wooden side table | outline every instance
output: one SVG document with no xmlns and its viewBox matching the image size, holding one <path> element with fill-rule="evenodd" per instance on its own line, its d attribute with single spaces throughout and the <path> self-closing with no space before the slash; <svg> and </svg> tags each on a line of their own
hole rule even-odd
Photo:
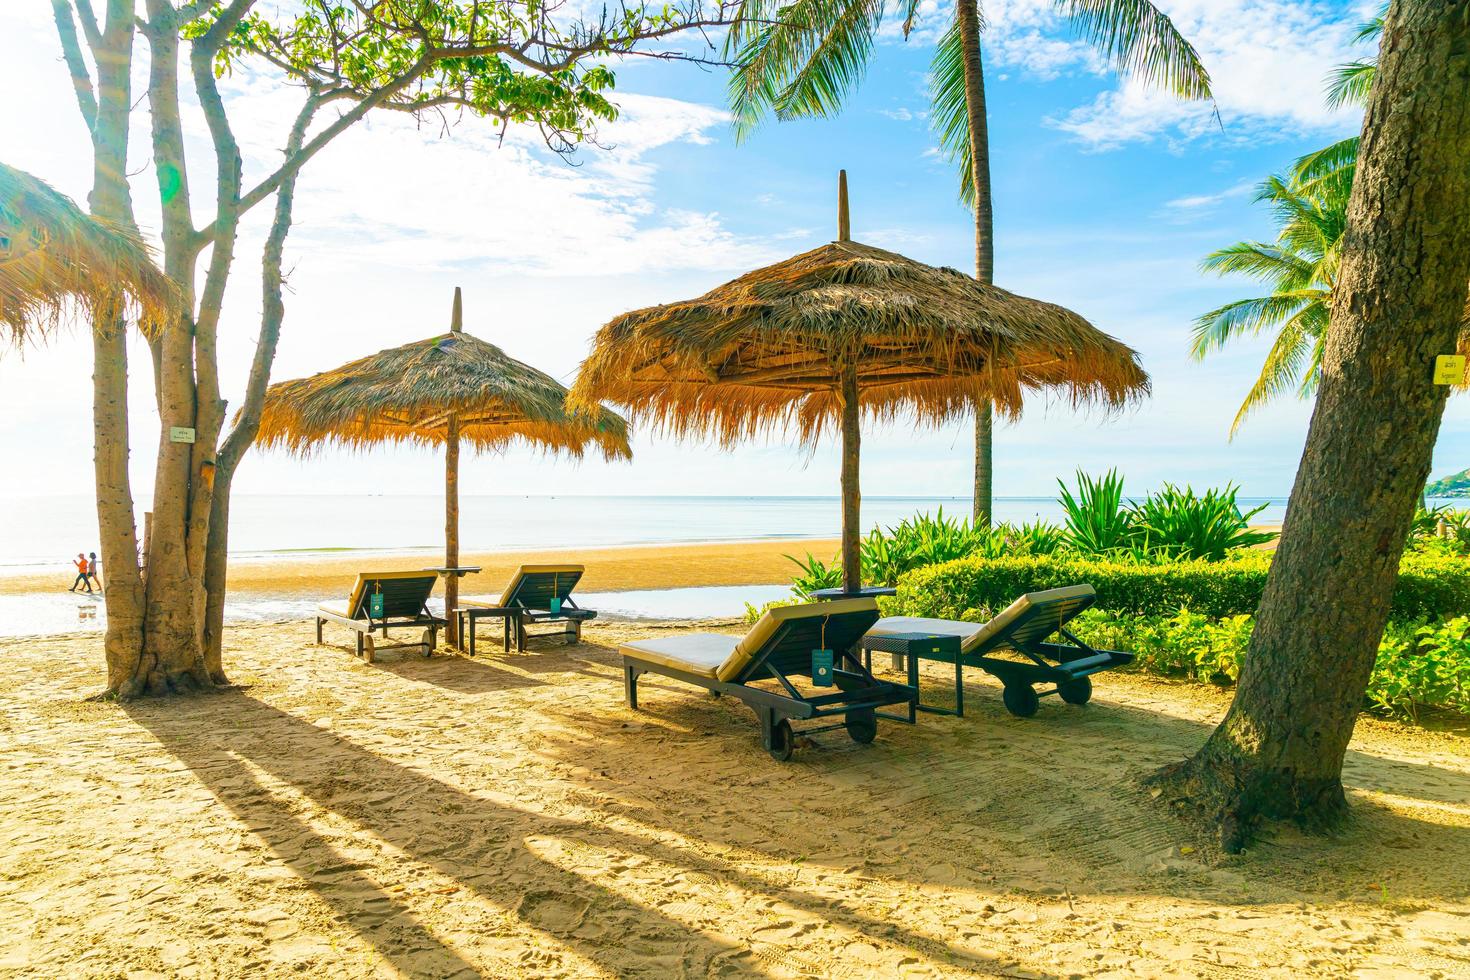
<svg viewBox="0 0 1470 980">
<path fill-rule="evenodd" d="M 907 683 L 919 693 L 919 659 L 928 659 L 953 664 L 955 672 L 955 709 L 922 704 L 921 694 L 910 703 L 908 719 L 897 719 L 915 723 L 918 711 L 964 717 L 962 663 L 960 637 L 925 633 L 898 633 L 883 635 L 866 635 L 857 642 L 866 666 L 870 671 L 872 652 L 886 652 L 894 655 L 896 668 L 900 667 L 898 657 L 906 661 Z"/>
</svg>

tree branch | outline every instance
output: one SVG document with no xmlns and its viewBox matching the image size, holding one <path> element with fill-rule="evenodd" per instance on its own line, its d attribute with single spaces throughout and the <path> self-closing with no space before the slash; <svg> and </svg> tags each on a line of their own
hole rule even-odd
<svg viewBox="0 0 1470 980">
<path fill-rule="evenodd" d="M 94 130 L 98 109 L 95 91 L 89 70 L 81 50 L 71 5 L 65 0 L 52 0 L 53 13 L 65 60 L 78 104 L 90 135 Z"/>
</svg>

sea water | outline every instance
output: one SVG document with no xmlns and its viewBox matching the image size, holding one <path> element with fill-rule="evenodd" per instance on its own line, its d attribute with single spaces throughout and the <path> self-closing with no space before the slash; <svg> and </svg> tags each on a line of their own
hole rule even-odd
<svg viewBox="0 0 1470 980">
<path fill-rule="evenodd" d="M 586 548 L 649 544 L 795 538 L 837 538 L 840 534 L 841 505 L 836 496 L 542 496 L 468 495 L 461 498 L 460 535 L 462 553 Z M 440 496 L 340 495 L 240 495 L 231 502 L 230 551 L 234 557 L 284 560 L 354 552 L 434 551 L 443 547 L 443 500 Z M 0 576 L 64 569 L 73 555 L 97 550 L 97 523 L 92 499 L 78 495 L 0 498 Z M 968 516 L 969 498 L 868 496 L 863 498 L 863 527 L 890 526 L 918 513 Z M 996 521 L 1061 521 L 1062 512 L 1054 497 L 999 497 L 994 504 Z M 1280 522 L 1286 502 L 1279 498 L 1241 498 L 1244 509 L 1267 505 L 1255 521 Z"/>
</svg>

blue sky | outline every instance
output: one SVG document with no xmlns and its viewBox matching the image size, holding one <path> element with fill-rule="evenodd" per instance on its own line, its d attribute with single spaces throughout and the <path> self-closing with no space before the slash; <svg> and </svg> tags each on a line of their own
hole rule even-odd
<svg viewBox="0 0 1470 980">
<path fill-rule="evenodd" d="M 951 13 L 930 2 L 914 39 L 887 38 L 845 114 L 833 120 L 772 124 L 737 146 L 723 110 L 724 74 L 660 62 L 633 62 L 618 69 L 623 116 L 573 168 L 547 155 L 527 133 L 498 146 L 486 124 L 464 119 L 447 133 L 388 117 L 359 127 L 311 163 L 303 178 L 288 260 L 292 280 L 275 378 L 296 377 L 445 329 L 453 285 L 465 287 L 467 329 L 569 382 L 595 328 L 624 309 L 696 295 L 741 272 L 834 238 L 836 170 L 847 167 L 852 185 L 854 237 L 934 263 L 970 269 L 972 232 L 948 164 L 934 155 L 924 87 L 933 34 Z M 1199 274 L 1199 257 L 1228 241 L 1271 234 L 1267 215 L 1250 201 L 1252 185 L 1299 154 L 1357 129 L 1356 117 L 1322 107 L 1323 75 L 1355 51 L 1348 41 L 1372 4 L 1236 0 L 1177 0 L 1161 4 L 1198 45 L 1214 77 L 1221 119 L 1109 75 L 1040 0 L 991 3 L 986 51 L 997 231 L 997 282 L 1015 291 L 1068 305 L 1139 350 L 1155 384 L 1152 399 L 1120 415 L 1080 414 L 1040 396 L 996 437 L 998 495 L 1052 494 L 1057 476 L 1118 466 L 1138 492 L 1169 481 L 1205 486 L 1233 480 L 1254 496 L 1288 491 L 1304 439 L 1309 407 L 1292 401 L 1263 412 L 1228 442 L 1228 425 L 1265 352 L 1250 343 L 1199 365 L 1186 356 L 1190 325 L 1196 315 L 1252 288 Z M 519 452 L 466 462 L 467 493 L 835 493 L 838 457 L 830 446 L 809 454 L 783 437 L 729 452 L 637 434 L 634 464 L 570 463 Z M 0 496 L 79 488 L 90 474 L 90 348 L 73 332 L 34 352 L 0 355 L 0 448 L 34 465 L 0 472 Z M 33 96 L 0 104 L 5 159 L 84 199 L 91 165 L 68 89 L 45 3 L 0 10 L 0 59 L 34 81 Z M 386 449 L 365 455 L 328 452 L 308 462 L 258 453 L 241 469 L 237 492 L 436 492 L 441 477 L 432 453 Z M 967 494 L 970 480 L 969 426 L 920 430 L 901 424 L 870 427 L 864 442 L 864 489 L 869 494 Z M 228 92 L 252 174 L 264 173 L 297 96 L 266 77 L 236 76 Z M 257 251 L 265 214 L 250 218 L 224 318 L 227 397 L 239 402 L 258 315 Z M 134 356 L 134 479 L 147 490 L 156 431 L 146 360 Z M 1436 457 L 1435 474 L 1466 466 L 1470 409 L 1458 398 L 1450 407 Z M 189 118 L 197 169 L 208 167 L 199 119 Z M 130 168 L 142 172 L 149 158 L 140 132 Z M 144 170 L 134 183 L 145 202 L 152 176 Z"/>
</svg>

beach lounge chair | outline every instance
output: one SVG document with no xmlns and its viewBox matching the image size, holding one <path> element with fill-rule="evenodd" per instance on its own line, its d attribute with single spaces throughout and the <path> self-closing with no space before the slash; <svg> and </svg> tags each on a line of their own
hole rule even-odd
<svg viewBox="0 0 1470 980">
<path fill-rule="evenodd" d="M 319 606 L 316 615 L 317 644 L 323 643 L 323 625 L 329 621 L 344 626 L 356 632 L 356 654 L 367 662 L 373 662 L 375 651 L 374 630 L 386 638 L 390 628 L 423 627 L 418 643 L 395 645 L 406 647 L 421 646 L 425 657 L 431 656 L 436 644 L 438 630 L 446 625 L 445 620 L 430 614 L 427 603 L 437 580 L 436 573 L 417 571 L 360 573 L 346 603 L 324 603 Z M 380 595 L 381 604 L 374 599 Z"/>
<path fill-rule="evenodd" d="M 873 741 L 877 731 L 877 707 L 912 703 L 917 691 L 907 685 L 877 680 L 853 652 L 854 643 L 879 620 L 876 604 L 870 597 L 776 608 L 768 611 L 743 637 L 725 634 L 701 633 L 644 639 L 625 644 L 620 648 L 628 706 L 638 709 L 638 678 L 645 673 L 659 674 L 703 688 L 715 694 L 737 697 L 754 710 L 759 720 L 763 747 L 779 762 L 789 759 L 794 748 L 791 720 L 840 718 L 835 724 L 802 730 L 804 735 L 843 727 L 859 744 Z M 831 651 L 832 687 L 817 687 L 812 681 L 822 658 L 816 651 Z"/>
<path fill-rule="evenodd" d="M 501 618 L 504 626 L 503 649 L 509 653 L 513 636 L 517 652 L 525 652 L 528 635 L 564 635 L 569 645 L 580 642 L 582 624 L 597 617 L 596 611 L 580 608 L 570 595 L 586 570 L 582 564 L 531 564 L 520 566 L 498 601 L 494 603 L 462 602 L 459 614 L 460 637 L 468 636 L 468 654 L 475 655 L 475 624 L 481 618 Z M 527 624 L 564 623 L 562 629 L 536 634 L 528 634 Z"/>
<path fill-rule="evenodd" d="M 1066 629 L 1066 624 L 1096 601 L 1092 586 L 1084 584 L 1024 594 L 986 624 L 915 617 L 890 617 L 882 619 L 858 642 L 868 663 L 874 651 L 895 652 L 893 638 L 922 635 L 959 638 L 959 654 L 953 661 L 947 656 L 924 656 L 956 664 L 955 710 L 951 711 L 915 702 L 919 710 L 963 716 L 963 688 L 960 667 L 979 667 L 1003 682 L 1003 704 L 1014 716 L 1030 717 L 1037 711 L 1040 697 L 1054 693 L 1069 704 L 1084 705 L 1092 695 L 1091 675 L 1132 661 L 1134 654 L 1093 649 Z M 917 658 L 909 655 L 907 664 L 910 683 L 917 688 Z M 1050 685 L 1038 693 L 1034 685 Z M 1067 643 L 1050 642 L 1055 635 Z"/>
</svg>

